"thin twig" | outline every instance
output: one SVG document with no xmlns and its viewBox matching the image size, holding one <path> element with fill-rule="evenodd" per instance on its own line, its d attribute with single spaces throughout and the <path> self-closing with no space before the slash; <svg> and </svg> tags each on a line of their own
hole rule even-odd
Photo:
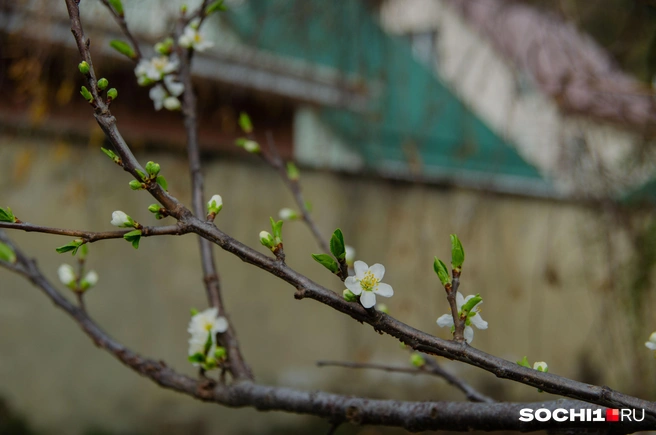
<svg viewBox="0 0 656 435">
<path fill-rule="evenodd" d="M 106 7 L 110 12 L 121 29 L 123 33 L 130 41 L 132 45 L 135 52 L 136 56 L 133 60 L 137 63 L 142 58 L 142 54 L 140 50 L 138 42 L 132 34 L 128 28 L 127 23 L 123 14 L 117 14 L 115 10 L 111 6 L 107 0 L 100 0 Z"/>
<path fill-rule="evenodd" d="M 447 372 L 430 356 L 424 356 L 426 364 L 420 368 L 410 367 L 392 366 L 383 364 L 333 361 L 319 361 L 315 364 L 320 367 L 333 366 L 355 369 L 371 369 L 394 373 L 401 373 L 415 375 L 431 375 L 443 378 L 450 384 L 464 392 L 468 399 L 474 402 L 479 402 L 492 403 L 494 400 L 480 393 L 464 381 Z"/>
<path fill-rule="evenodd" d="M 282 179 L 291 192 L 298 207 L 301 213 L 302 220 L 305 222 L 312 233 L 320 248 L 325 252 L 330 254 L 330 250 L 328 242 L 323 236 L 313 219 L 302 195 L 300 183 L 296 180 L 289 179 L 285 163 L 278 150 L 271 132 L 267 130 L 267 138 L 269 149 L 269 153 L 260 153 L 263 159 L 272 167 L 277 170 Z"/>
<path fill-rule="evenodd" d="M 204 182 L 201 168 L 197 119 L 197 101 L 193 86 L 191 70 L 191 64 L 194 51 L 179 47 L 181 61 L 180 78 L 185 90 L 183 97 L 182 110 L 187 138 L 187 147 L 192 189 L 192 209 L 197 218 L 201 218 L 206 215 L 204 195 Z M 211 306 L 216 307 L 221 315 L 229 320 L 221 295 L 220 276 L 215 261 L 212 243 L 204 238 L 198 237 L 204 283 L 208 299 Z M 232 322 L 228 322 L 229 326 L 227 331 L 220 335 L 221 343 L 226 347 L 230 373 L 236 379 L 253 379 L 253 374 L 243 358 Z M 178 32 L 183 32 L 184 21 L 178 26 Z M 205 10 L 207 0 L 201 6 L 201 11 Z"/>
<path fill-rule="evenodd" d="M 123 238 L 125 234 L 133 230 L 133 229 L 100 232 L 79 230 L 64 229 L 37 225 L 24 222 L 18 223 L 0 222 L 0 228 L 14 229 L 29 232 L 34 232 L 74 237 L 82 239 L 86 243 L 93 243 L 100 240 Z M 183 235 L 191 232 L 190 228 L 175 224 L 177 225 L 160 226 L 156 227 L 144 226 L 140 228 L 143 237 L 169 235 Z"/>
</svg>

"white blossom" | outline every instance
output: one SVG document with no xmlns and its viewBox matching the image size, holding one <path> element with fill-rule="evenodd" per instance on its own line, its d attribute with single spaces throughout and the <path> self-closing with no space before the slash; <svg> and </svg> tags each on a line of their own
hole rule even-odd
<svg viewBox="0 0 656 435">
<path fill-rule="evenodd" d="M 387 297 L 391 297 L 394 293 L 391 286 L 381 282 L 385 272 L 385 267 L 381 264 L 375 264 L 370 267 L 365 263 L 361 261 L 355 261 L 354 265 L 355 271 L 355 276 L 349 276 L 345 281 L 346 286 L 354 295 L 360 295 L 360 302 L 366 308 L 372 308 L 376 303 L 376 295 Z"/>
<path fill-rule="evenodd" d="M 184 86 L 181 82 L 176 82 L 174 77 L 172 75 L 164 76 L 164 82 L 165 86 L 158 84 L 151 88 L 149 92 L 149 97 L 153 100 L 155 109 L 160 111 L 162 107 L 172 111 L 180 109 L 181 103 L 177 97 L 184 92 Z"/>
<path fill-rule="evenodd" d="M 222 198 L 221 196 L 217 194 L 218 195 L 213 195 L 207 204 L 207 208 L 209 213 L 213 213 L 217 214 L 221 210 L 223 205 Z"/>
<path fill-rule="evenodd" d="M 93 270 L 88 272 L 86 276 L 84 277 L 83 282 L 84 284 L 85 282 L 88 287 L 91 287 L 97 284 L 98 280 L 98 274 L 94 271 Z"/>
<path fill-rule="evenodd" d="M 114 211 L 112 214 L 111 224 L 118 227 L 133 227 L 134 222 L 127 214 L 121 211 Z"/>
<path fill-rule="evenodd" d="M 198 30 L 199 24 L 199 20 L 195 20 L 185 27 L 183 34 L 179 37 L 178 42 L 180 46 L 200 52 L 204 51 L 204 50 L 213 46 L 213 43 L 204 39 L 200 34 Z"/>
<path fill-rule="evenodd" d="M 296 212 L 290 208 L 284 208 L 279 211 L 279 218 L 283 220 L 292 220 L 297 218 L 298 216 Z"/>
<path fill-rule="evenodd" d="M 655 350 L 656 352 L 656 331 L 650 335 L 648 342 L 645 342 L 645 346 L 651 350 Z"/>
<path fill-rule="evenodd" d="M 73 267 L 67 264 L 62 264 L 58 269 L 58 275 L 60 280 L 64 285 L 69 286 L 75 282 L 77 278 L 75 273 Z"/>
<path fill-rule="evenodd" d="M 547 363 L 543 361 L 539 361 L 534 363 L 533 368 L 535 370 L 543 372 L 547 372 L 548 371 L 548 367 Z"/>
<path fill-rule="evenodd" d="M 464 331 L 464 336 L 468 344 L 472 342 L 474 334 L 474 329 L 469 325 L 473 325 L 482 330 L 488 328 L 488 323 L 483 320 L 479 312 L 480 312 L 481 301 L 472 308 L 466 321 L 466 325 Z M 438 326 L 443 327 L 453 327 L 454 323 L 452 314 L 444 314 L 437 319 Z M 456 302 L 459 315 L 461 314 L 461 308 L 472 298 L 476 296 L 470 295 L 465 298 L 463 296 L 460 292 L 457 292 L 456 297 Z"/>
<path fill-rule="evenodd" d="M 207 355 L 212 357 L 216 349 L 216 334 L 225 332 L 228 328 L 228 323 L 225 317 L 218 316 L 218 312 L 217 308 L 209 308 L 192 316 L 188 328 L 190 334 L 188 354 L 192 356 L 199 353 L 204 354 L 205 347 L 209 336 L 211 340 L 211 346 Z M 194 365 L 198 365 L 196 362 Z"/>
<path fill-rule="evenodd" d="M 175 72 L 179 66 L 179 62 L 175 56 L 160 56 L 149 59 L 141 59 L 134 71 L 140 85 L 147 86 L 148 84 L 162 80 L 165 76 Z"/>
<path fill-rule="evenodd" d="M 346 245 L 345 248 L 345 260 L 347 264 L 347 265 L 352 266 L 355 260 L 355 256 L 356 252 L 354 248 L 352 246 Z"/>
</svg>

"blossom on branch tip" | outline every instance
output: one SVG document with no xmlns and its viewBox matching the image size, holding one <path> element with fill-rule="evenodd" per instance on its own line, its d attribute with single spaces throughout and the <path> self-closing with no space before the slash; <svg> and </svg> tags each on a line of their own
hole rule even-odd
<svg viewBox="0 0 656 435">
<path fill-rule="evenodd" d="M 293 209 L 289 208 L 284 208 L 279 211 L 279 218 L 283 220 L 294 220 L 298 218 L 299 217 L 298 215 Z"/>
<path fill-rule="evenodd" d="M 216 337 L 217 333 L 222 333 L 228 330 L 228 323 L 226 318 L 218 315 L 218 308 L 209 308 L 192 316 L 188 328 L 190 335 L 188 353 L 191 358 L 201 354 L 204 360 L 215 355 L 217 348 Z M 196 366 L 200 365 L 200 361 L 195 360 L 193 364 Z"/>
<path fill-rule="evenodd" d="M 381 282 L 385 272 L 385 267 L 381 264 L 375 264 L 370 267 L 365 263 L 361 261 L 355 261 L 354 265 L 355 271 L 355 276 L 348 276 L 344 282 L 347 288 L 355 295 L 359 295 L 361 304 L 366 308 L 372 308 L 376 303 L 376 295 L 387 297 L 391 297 L 394 293 L 391 286 Z"/>
<path fill-rule="evenodd" d="M 214 44 L 201 36 L 198 29 L 200 22 L 198 19 L 191 21 L 191 23 L 185 27 L 183 34 L 179 37 L 178 42 L 180 46 L 200 52 L 201 52 L 208 48 L 211 48 Z"/>
<path fill-rule="evenodd" d="M 96 285 L 98 281 L 98 274 L 94 271 L 93 270 L 88 272 L 86 276 L 81 280 L 81 286 L 82 290 L 87 290 L 92 287 Z"/>
<path fill-rule="evenodd" d="M 123 228 L 135 227 L 136 223 L 132 218 L 125 213 L 121 211 L 114 211 L 112 214 L 111 224 L 118 227 Z"/>
<path fill-rule="evenodd" d="M 218 214 L 221 210 L 223 206 L 222 197 L 219 195 L 213 195 L 207 204 L 207 209 L 209 214 L 214 214 L 214 215 Z"/>
<path fill-rule="evenodd" d="M 58 269 L 58 275 L 59 279 L 62 283 L 68 287 L 72 287 L 76 283 L 77 277 L 74 271 L 73 267 L 67 264 L 62 264 Z"/>
<path fill-rule="evenodd" d="M 535 362 L 533 366 L 533 369 L 541 372 L 548 372 L 548 367 L 547 363 L 543 361 L 538 361 L 540 362 Z"/>
<path fill-rule="evenodd" d="M 650 335 L 648 342 L 645 342 L 645 346 L 651 350 L 652 350 L 656 351 L 656 331 Z"/>
<path fill-rule="evenodd" d="M 471 343 L 474 335 L 474 331 L 471 325 L 473 325 L 482 330 L 488 328 L 488 323 L 481 318 L 480 311 L 480 305 L 482 304 L 482 300 L 472 307 L 466 315 L 465 323 L 464 336 L 468 344 Z M 462 311 L 463 306 L 471 299 L 477 297 L 474 295 L 470 295 L 465 298 L 460 292 L 457 292 L 456 297 L 456 303 L 459 316 L 465 315 Z M 454 327 L 454 323 L 452 314 L 444 314 L 437 319 L 436 323 L 441 327 Z"/>
<path fill-rule="evenodd" d="M 352 246 L 346 245 L 345 246 L 345 260 L 348 266 L 351 267 L 353 266 L 355 260 L 355 256 L 356 252 L 354 248 Z"/>
</svg>

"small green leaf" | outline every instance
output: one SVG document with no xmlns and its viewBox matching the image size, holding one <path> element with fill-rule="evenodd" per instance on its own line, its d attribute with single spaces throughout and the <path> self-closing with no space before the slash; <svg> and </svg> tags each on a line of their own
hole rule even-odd
<svg viewBox="0 0 656 435">
<path fill-rule="evenodd" d="M 282 240 L 281 230 L 284 222 L 280 220 L 276 222 L 271 216 L 270 218 L 270 222 L 272 230 L 273 237 L 276 239 Z"/>
<path fill-rule="evenodd" d="M 134 230 L 124 234 L 123 238 L 127 241 L 130 242 L 135 249 L 138 249 L 140 241 L 140 239 L 142 235 L 141 230 Z"/>
<path fill-rule="evenodd" d="M 114 48 L 115 50 L 131 59 L 136 58 L 136 54 L 132 47 L 127 43 L 123 41 L 119 40 L 112 40 L 110 43 L 110 47 Z"/>
<path fill-rule="evenodd" d="M 16 261 L 16 257 L 15 253 L 12 248 L 8 245 L 4 243 L 0 242 L 0 260 L 10 263 L 14 263 Z"/>
<path fill-rule="evenodd" d="M 60 253 L 71 252 L 73 256 L 75 256 L 80 246 L 82 246 L 85 242 L 81 239 L 75 239 L 75 240 L 65 245 L 56 248 L 56 252 Z"/>
<path fill-rule="evenodd" d="M 522 360 L 517 361 L 517 364 L 524 367 L 531 368 L 530 364 L 528 361 L 527 356 L 524 356 Z"/>
<path fill-rule="evenodd" d="M 216 350 L 215 348 L 214 357 L 218 360 L 224 360 L 227 356 L 227 351 L 224 347 L 220 346 L 217 346 Z"/>
<path fill-rule="evenodd" d="M 116 13 L 118 15 L 122 17 L 124 16 L 124 11 L 123 6 L 121 0 L 108 0 L 109 3 L 113 9 Z"/>
<path fill-rule="evenodd" d="M 313 208 L 313 206 L 311 202 L 309 201 L 305 201 L 304 205 L 307 212 L 312 212 Z"/>
<path fill-rule="evenodd" d="M 358 300 L 358 296 L 353 293 L 348 289 L 345 289 L 343 292 L 343 296 L 346 301 L 349 302 L 355 302 Z"/>
<path fill-rule="evenodd" d="M 330 243 L 330 250 L 335 257 L 339 260 L 345 259 L 346 254 L 345 249 L 345 245 L 342 231 L 338 227 L 334 232 L 331 238 Z"/>
<path fill-rule="evenodd" d="M 156 177 L 156 182 L 166 191 L 168 191 L 168 185 L 166 179 L 161 175 L 160 175 Z"/>
<path fill-rule="evenodd" d="M 120 157 L 116 155 L 113 151 L 101 147 L 102 152 L 106 154 L 109 157 L 116 163 L 119 163 L 120 161 Z"/>
<path fill-rule="evenodd" d="M 81 245 L 79 260 L 85 260 L 88 255 L 88 244 Z"/>
<path fill-rule="evenodd" d="M 196 309 L 194 308 L 193 307 L 190 311 L 192 317 L 198 314 L 200 312 Z"/>
<path fill-rule="evenodd" d="M 246 134 L 250 134 L 253 130 L 253 126 L 250 118 L 248 114 L 244 112 L 241 112 L 238 121 L 241 128 Z"/>
<path fill-rule="evenodd" d="M 244 147 L 246 143 L 249 140 L 246 138 L 239 138 L 235 140 L 235 145 L 240 147 Z"/>
<path fill-rule="evenodd" d="M 443 286 L 451 283 L 451 279 L 449 275 L 448 270 L 445 264 L 439 259 L 435 256 L 433 266 L 435 271 Z"/>
<path fill-rule="evenodd" d="M 6 210 L 0 207 L 0 221 L 3 222 L 8 222 L 13 223 L 17 220 L 16 219 L 11 209 L 8 206 Z"/>
<path fill-rule="evenodd" d="M 471 298 L 462 306 L 461 310 L 463 313 L 467 313 L 469 314 L 474 307 L 479 303 L 483 300 L 482 299 L 479 295 L 480 294 L 476 294 L 476 296 L 472 298 Z"/>
<path fill-rule="evenodd" d="M 224 4 L 224 0 L 218 0 L 210 4 L 206 9 L 204 14 L 209 15 L 217 11 L 225 11 L 228 9 L 227 8 Z"/>
<path fill-rule="evenodd" d="M 290 161 L 291 162 L 287 162 L 287 166 L 286 166 L 288 178 L 293 181 L 297 181 L 300 177 L 300 173 L 297 167 L 294 163 Z"/>
<path fill-rule="evenodd" d="M 137 169 L 135 169 L 135 172 L 138 174 L 142 181 L 147 181 L 149 179 L 147 175 L 142 172 L 141 170 Z"/>
<path fill-rule="evenodd" d="M 89 102 L 91 102 L 93 101 L 93 97 L 89 90 L 84 86 L 81 86 L 80 94 L 84 97 L 83 98 Z"/>
<path fill-rule="evenodd" d="M 455 233 L 450 235 L 452 246 L 452 267 L 455 269 L 460 269 L 463 264 L 465 259 L 465 255 L 464 250 L 460 241 Z"/>
<path fill-rule="evenodd" d="M 204 354 L 200 353 L 197 353 L 188 357 L 189 362 L 196 363 L 202 363 L 205 361 L 205 357 Z"/>
<path fill-rule="evenodd" d="M 325 267 L 333 273 L 338 273 L 339 269 L 339 265 L 330 255 L 326 254 L 312 254 L 312 258 L 320 264 Z"/>
</svg>

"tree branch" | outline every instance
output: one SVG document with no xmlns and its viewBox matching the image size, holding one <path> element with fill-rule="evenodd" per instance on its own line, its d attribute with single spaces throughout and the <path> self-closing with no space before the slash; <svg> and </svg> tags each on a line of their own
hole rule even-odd
<svg viewBox="0 0 656 435">
<path fill-rule="evenodd" d="M 395 373 L 402 373 L 414 375 L 422 374 L 440 377 L 463 392 L 466 396 L 468 400 L 475 402 L 491 403 L 496 402 L 491 398 L 484 395 L 462 380 L 446 371 L 430 356 L 425 356 L 423 360 L 427 363 L 420 368 L 393 366 L 383 364 L 351 362 L 329 361 L 319 361 L 315 364 L 320 367 L 335 366 L 356 369 L 372 369 Z"/>
<path fill-rule="evenodd" d="M 9 244 L 17 255 L 17 261 L 14 265 L 0 260 L 0 265 L 26 277 L 58 307 L 69 315 L 97 346 L 107 351 L 128 367 L 164 388 L 182 393 L 202 401 L 218 403 L 230 407 L 252 407 L 262 411 L 273 410 L 313 415 L 325 418 L 332 422 L 394 426 L 402 427 L 410 431 L 439 430 L 469 431 L 473 428 L 484 430 L 519 430 L 523 432 L 550 429 L 581 428 L 608 428 L 608 423 L 571 422 L 566 425 L 554 420 L 543 422 L 538 421 L 522 422 L 518 419 L 519 409 L 588 409 L 595 410 L 599 407 L 572 400 L 562 400 L 533 403 L 481 403 L 459 402 L 413 402 L 389 400 L 379 400 L 320 392 L 305 392 L 287 388 L 258 385 L 245 381 L 228 385 L 217 383 L 209 379 L 194 379 L 181 374 L 170 368 L 163 362 L 145 358 L 127 348 L 112 338 L 95 323 L 84 311 L 67 300 L 41 273 L 33 260 L 28 259 L 0 230 L 0 241 Z M 622 423 L 620 431 L 627 432 L 654 428 L 654 419 L 647 417 L 643 421 Z"/>
<path fill-rule="evenodd" d="M 0 222 L 0 228 L 20 230 L 27 232 L 33 232 L 69 236 L 83 239 L 87 243 L 92 243 L 101 240 L 122 238 L 127 233 L 133 230 L 132 228 L 124 230 L 98 232 L 90 231 L 64 229 L 41 226 L 23 222 L 19 223 Z M 191 232 L 190 228 L 176 223 L 175 225 L 161 226 L 156 227 L 146 226 L 141 227 L 142 237 L 169 235 L 183 235 Z"/>
<path fill-rule="evenodd" d="M 121 29 L 123 33 L 130 41 L 132 45 L 136 55 L 134 61 L 137 62 L 142 58 L 142 54 L 140 50 L 139 45 L 136 39 L 129 30 L 125 18 L 123 14 L 118 14 L 111 6 L 107 0 L 101 0 L 101 1 L 111 13 L 114 19 Z"/>
</svg>

